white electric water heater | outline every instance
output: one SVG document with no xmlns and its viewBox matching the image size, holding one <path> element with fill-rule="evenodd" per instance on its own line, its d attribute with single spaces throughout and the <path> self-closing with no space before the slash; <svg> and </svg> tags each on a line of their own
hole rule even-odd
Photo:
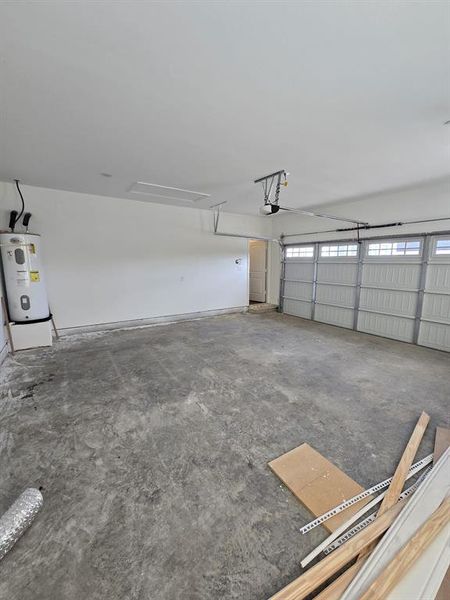
<svg viewBox="0 0 450 600">
<path fill-rule="evenodd" d="M 9 232 L 11 233 L 0 233 L 1 253 L 10 320 L 19 323 L 33 322 L 50 318 L 48 301 L 40 253 L 41 244 L 39 235 L 35 234 Z"/>
</svg>

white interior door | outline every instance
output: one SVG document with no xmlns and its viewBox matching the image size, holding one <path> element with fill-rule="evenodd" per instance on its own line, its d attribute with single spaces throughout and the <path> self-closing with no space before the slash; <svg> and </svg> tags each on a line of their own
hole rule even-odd
<svg viewBox="0 0 450 600">
<path fill-rule="evenodd" d="M 259 240 L 251 240 L 249 244 L 249 297 L 250 301 L 262 302 L 266 302 L 266 270 L 267 242 Z"/>
</svg>

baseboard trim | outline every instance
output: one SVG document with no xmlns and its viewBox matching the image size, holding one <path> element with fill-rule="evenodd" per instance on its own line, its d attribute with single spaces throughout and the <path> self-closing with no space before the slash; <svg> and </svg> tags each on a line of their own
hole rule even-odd
<svg viewBox="0 0 450 600">
<path fill-rule="evenodd" d="M 61 337 L 77 334 L 104 331 L 111 331 L 121 329 L 128 329 L 150 327 L 158 325 L 170 324 L 177 322 L 194 320 L 213 317 L 223 315 L 240 313 L 244 313 L 248 311 L 248 306 L 243 306 L 231 308 L 203 311 L 188 313 L 155 317 L 151 318 L 124 321 L 73 327 L 57 329 Z"/>
</svg>

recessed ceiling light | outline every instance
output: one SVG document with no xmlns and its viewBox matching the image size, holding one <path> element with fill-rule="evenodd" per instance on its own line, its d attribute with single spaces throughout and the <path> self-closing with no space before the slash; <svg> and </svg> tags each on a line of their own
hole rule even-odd
<svg viewBox="0 0 450 600">
<path fill-rule="evenodd" d="M 99 173 L 104 177 L 108 178 L 112 177 L 112 174 L 104 172 L 101 172 L 103 173 Z"/>
</svg>

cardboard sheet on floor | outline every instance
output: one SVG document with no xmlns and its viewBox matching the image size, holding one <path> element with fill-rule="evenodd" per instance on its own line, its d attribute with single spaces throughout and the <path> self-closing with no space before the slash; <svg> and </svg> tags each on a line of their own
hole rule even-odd
<svg viewBox="0 0 450 600">
<path fill-rule="evenodd" d="M 305 507 L 316 517 L 321 515 L 338 505 L 363 491 L 362 487 L 308 444 L 305 443 L 298 447 L 270 462 L 269 466 Z M 328 531 L 332 532 L 345 522 L 364 505 L 372 499 L 372 495 L 360 501 L 329 519 L 322 524 Z"/>
</svg>

